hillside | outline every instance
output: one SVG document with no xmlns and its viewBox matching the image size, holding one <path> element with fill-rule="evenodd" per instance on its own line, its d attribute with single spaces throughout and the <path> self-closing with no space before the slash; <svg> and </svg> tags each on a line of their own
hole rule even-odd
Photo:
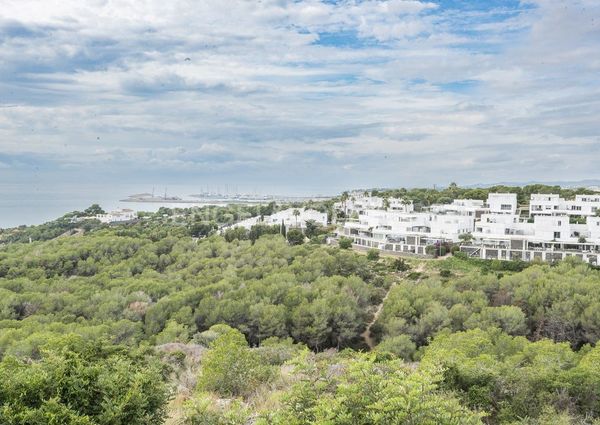
<svg viewBox="0 0 600 425">
<path fill-rule="evenodd" d="M 78 237 L 61 237 L 29 243 L 15 241 L 0 248 L 0 424 L 72 423 L 77 424 L 348 424 L 593 424 L 600 418 L 600 348 L 593 348 L 600 337 L 600 272 L 573 260 L 552 266 L 540 263 L 526 266 L 509 263 L 468 260 L 452 257 L 438 261 L 384 258 L 321 245 L 318 238 L 293 247 L 281 235 L 267 234 L 249 240 L 243 234 L 192 239 L 189 219 L 144 220 L 128 225 L 91 227 L 78 233 Z M 369 324 L 372 339 L 366 342 L 362 335 Z"/>
</svg>

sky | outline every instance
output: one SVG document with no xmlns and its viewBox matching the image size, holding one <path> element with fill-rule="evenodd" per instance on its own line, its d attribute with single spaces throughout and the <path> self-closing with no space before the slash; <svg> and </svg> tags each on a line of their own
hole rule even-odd
<svg viewBox="0 0 600 425">
<path fill-rule="evenodd" d="M 226 185 L 282 193 L 335 193 L 350 188 L 420 186 L 455 182 L 463 184 L 521 181 L 574 180 L 600 178 L 600 1 L 596 0 L 339 0 L 0 0 L 0 185 L 75 187 L 90 184 L 114 188 L 120 185 Z"/>
</svg>

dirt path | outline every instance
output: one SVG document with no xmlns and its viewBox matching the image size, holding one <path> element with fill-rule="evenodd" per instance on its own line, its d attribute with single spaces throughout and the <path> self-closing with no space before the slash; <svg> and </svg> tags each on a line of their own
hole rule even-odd
<svg viewBox="0 0 600 425">
<path fill-rule="evenodd" d="M 375 345 L 373 338 L 371 330 L 372 326 L 376 323 L 383 309 L 384 304 L 392 290 L 396 286 L 397 282 L 405 277 L 404 274 L 399 274 L 399 279 L 394 281 L 386 293 L 382 301 L 377 307 L 372 319 L 368 324 L 364 332 L 360 335 L 363 339 L 371 351 Z M 425 268 L 425 263 L 419 263 L 418 265 L 412 272 L 422 273 Z"/>
</svg>

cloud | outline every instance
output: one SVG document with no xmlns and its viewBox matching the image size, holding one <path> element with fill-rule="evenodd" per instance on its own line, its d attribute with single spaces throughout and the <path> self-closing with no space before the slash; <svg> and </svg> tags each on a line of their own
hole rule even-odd
<svg viewBox="0 0 600 425">
<path fill-rule="evenodd" d="M 502 180 L 513 163 L 510 179 L 527 179 L 599 177 L 588 152 L 598 150 L 600 95 L 600 6 L 595 0 L 455 2 L 392 0 L 291 1 L 177 0 L 58 1 L 4 0 L 0 15 L 0 154 L 43 161 L 48 179 L 74 179 L 82 170 L 141 182 L 154 173 L 157 180 L 274 181 L 294 188 L 313 181 L 335 191 L 351 185 L 417 185 L 450 180 L 465 183 Z M 3 167 L 1 178 L 18 181 L 27 168 Z"/>
</svg>

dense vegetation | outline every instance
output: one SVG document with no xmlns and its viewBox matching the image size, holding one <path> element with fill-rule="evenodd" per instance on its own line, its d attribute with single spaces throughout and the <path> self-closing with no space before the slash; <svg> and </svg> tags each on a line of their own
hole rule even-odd
<svg viewBox="0 0 600 425">
<path fill-rule="evenodd" d="M 355 343 L 367 320 L 367 307 L 381 301 L 387 280 L 375 272 L 373 264 L 349 251 L 327 249 L 318 245 L 289 246 L 282 237 L 275 235 L 264 236 L 253 244 L 249 241 L 235 241 L 228 243 L 216 235 L 197 244 L 188 238 L 165 237 L 154 242 L 153 238 L 120 236 L 118 231 L 105 230 L 88 237 L 62 238 L 45 243 L 12 244 L 0 251 L 0 353 L 34 355 L 41 344 L 53 335 L 74 332 L 87 337 L 104 337 L 114 342 L 134 346 L 142 342 L 188 341 L 196 333 L 220 322 L 241 329 L 253 345 L 270 336 L 285 337 L 290 336 L 314 349 L 349 346 Z"/>
<path fill-rule="evenodd" d="M 362 256 L 345 247 L 327 247 L 317 242 L 325 229 L 311 229 L 311 243 L 302 238 L 286 240 L 276 228 L 232 229 L 224 234 L 198 238 L 191 229 L 209 221 L 191 211 L 162 211 L 130 225 L 96 226 L 74 235 L 24 243 L 14 239 L 0 247 L 0 423 L 13 424 L 251 424 L 522 424 L 600 424 L 600 350 L 595 346 L 600 336 L 600 272 L 573 260 L 554 265 L 489 262 L 454 258 L 427 261 L 390 259 L 371 251 Z M 368 325 L 377 346 L 372 350 L 364 332 Z M 11 235 L 26 235 L 34 230 L 24 227 Z M 225 210 L 212 215 L 224 217 Z"/>
<path fill-rule="evenodd" d="M 166 403 L 168 399 L 168 389 L 163 377 L 163 367 L 154 359 L 135 354 L 123 348 L 96 341 L 88 341 L 80 337 L 72 336 L 52 339 L 43 346 L 34 362 L 29 358 L 5 356 L 0 363 L 0 401 L 2 405 L 0 412 L 0 423 L 8 425 L 33 424 L 111 424 L 125 424 L 142 425 L 163 423 L 166 416 Z"/>
<path fill-rule="evenodd" d="M 600 274 L 586 265 L 572 261 L 565 261 L 555 266 L 537 265 L 528 268 L 521 273 L 499 276 L 494 273 L 482 274 L 478 268 L 453 278 L 449 269 L 418 280 L 403 280 L 391 290 L 375 328 L 387 347 L 392 348 L 394 342 L 410 360 L 418 347 L 425 345 L 440 330 L 461 331 L 478 328 L 483 329 L 498 328 L 510 335 L 527 337 L 533 340 L 547 338 L 561 342 L 568 342 L 575 350 L 586 344 L 593 344 L 600 339 Z"/>
<path fill-rule="evenodd" d="M 401 198 L 411 200 L 418 206 L 427 206 L 438 203 L 449 203 L 456 199 L 472 199 L 487 200 L 488 193 L 517 193 L 518 204 L 528 204 L 530 199 L 530 194 L 558 194 L 562 197 L 568 199 L 574 198 L 576 194 L 594 194 L 595 192 L 585 188 L 563 188 L 559 186 L 554 186 L 539 184 L 535 184 L 523 186 L 513 186 L 497 185 L 484 188 L 462 188 L 453 183 L 446 188 L 439 189 L 425 188 L 405 189 L 407 188 L 391 189 L 375 189 L 370 192 L 375 196 Z"/>
</svg>

